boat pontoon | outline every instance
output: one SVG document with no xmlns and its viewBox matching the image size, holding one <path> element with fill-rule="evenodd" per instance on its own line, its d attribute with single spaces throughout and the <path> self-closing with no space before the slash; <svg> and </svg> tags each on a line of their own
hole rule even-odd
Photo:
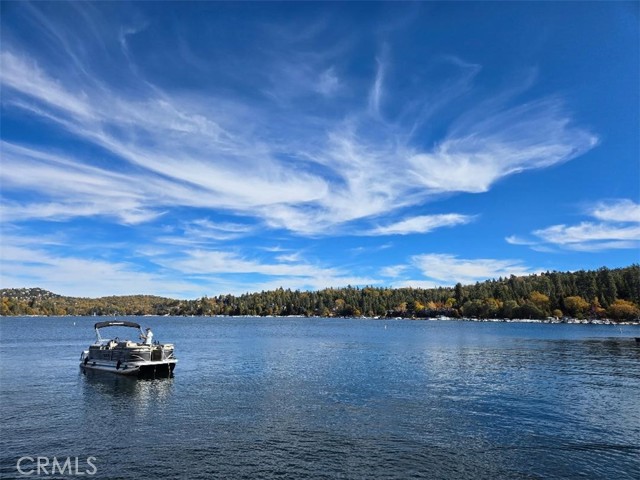
<svg viewBox="0 0 640 480">
<path fill-rule="evenodd" d="M 82 352 L 80 359 L 80 368 L 84 370 L 93 370 L 110 372 L 118 374 L 145 378 L 152 377 L 170 377 L 178 361 L 174 356 L 174 344 L 151 343 L 151 336 L 144 333 L 139 324 L 127 321 L 107 321 L 96 323 L 94 327 L 96 332 L 96 341 L 86 350 Z M 100 330 L 107 327 L 129 327 L 137 330 L 141 339 L 149 338 L 142 342 L 134 341 L 126 339 L 122 340 L 118 337 L 105 339 L 101 337 Z"/>
</svg>

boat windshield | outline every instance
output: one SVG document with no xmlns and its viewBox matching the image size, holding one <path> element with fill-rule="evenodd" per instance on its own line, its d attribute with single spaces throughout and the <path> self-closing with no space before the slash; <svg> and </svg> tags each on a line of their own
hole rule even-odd
<svg viewBox="0 0 640 480">
<path fill-rule="evenodd" d="M 96 344 L 102 345 L 107 343 L 112 340 L 121 341 L 129 340 L 135 342 L 141 342 L 140 336 L 143 332 L 137 324 L 117 324 L 113 321 L 114 325 L 100 325 L 96 324 Z"/>
</svg>

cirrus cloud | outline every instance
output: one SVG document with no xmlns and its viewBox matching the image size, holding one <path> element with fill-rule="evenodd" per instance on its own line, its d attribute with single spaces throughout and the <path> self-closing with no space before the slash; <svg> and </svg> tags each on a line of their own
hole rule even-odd
<svg viewBox="0 0 640 480">
<path fill-rule="evenodd" d="M 466 259 L 450 254 L 424 254 L 411 257 L 412 264 L 421 271 L 426 278 L 442 283 L 451 285 L 457 283 L 468 284 L 492 278 L 528 275 L 534 272 L 520 260 L 490 259 L 483 258 L 475 259 Z"/>
<path fill-rule="evenodd" d="M 441 214 L 437 215 L 427 215 L 411 217 L 385 226 L 380 226 L 366 233 L 369 235 L 404 235 L 418 233 L 427 233 L 442 227 L 450 227 L 458 225 L 463 225 L 471 222 L 475 217 L 466 215 L 456 214 Z"/>
<path fill-rule="evenodd" d="M 578 251 L 599 251 L 617 249 L 631 249 L 640 247 L 640 204 L 636 203 L 629 199 L 603 200 L 586 211 L 587 215 L 601 222 L 585 221 L 575 225 L 558 224 L 535 230 L 532 238 L 524 238 L 514 235 L 506 238 L 507 242 L 514 245 L 529 245 L 532 249 L 551 246 Z"/>
<path fill-rule="evenodd" d="M 1 78 L 7 108 L 23 111 L 39 121 L 53 125 L 80 141 L 98 147 L 127 178 L 112 189 L 131 204 L 115 210 L 145 213 L 119 216 L 126 222 L 142 222 L 155 217 L 152 212 L 187 206 L 214 209 L 260 218 L 267 225 L 305 235 L 316 235 L 361 220 L 367 220 L 427 203 L 444 192 L 484 193 L 501 178 L 524 171 L 552 166 L 582 155 L 598 143 L 596 135 L 572 124 L 571 117 L 558 98 L 548 98 L 513 106 L 501 96 L 476 104 L 449 125 L 447 134 L 430 148 L 411 143 L 417 128 L 431 119 L 424 108 L 412 107 L 406 120 L 386 117 L 381 102 L 388 94 L 386 82 L 391 48 L 387 46 L 376 60 L 377 68 L 366 100 L 368 107 L 344 106 L 344 99 L 327 97 L 341 117 L 316 115 L 296 108 L 295 98 L 283 103 L 269 96 L 276 110 L 213 95 L 182 95 L 131 77 L 137 88 L 135 99 L 119 89 L 84 75 L 61 77 L 49 72 L 47 60 L 19 51 L 11 44 L 3 48 Z M 95 166 L 103 161 L 67 152 L 65 162 L 53 161 L 54 149 L 26 145 L 6 146 L 9 154 L 1 179 L 17 189 L 37 192 L 52 205 L 68 206 L 61 218 L 88 215 L 79 204 L 94 205 L 96 215 L 113 210 L 111 198 L 102 191 L 79 192 L 75 183 L 79 170 L 99 183 L 116 184 L 113 172 Z M 445 89 L 439 104 L 472 92 L 468 63 L 452 62 L 455 90 Z M 28 175 L 20 179 L 11 174 L 26 155 L 36 159 L 56 182 L 56 190 Z M 338 81 L 333 64 L 324 65 L 316 59 L 308 68 L 317 70 L 320 91 L 327 95 L 336 91 Z M 423 217 L 386 227 L 388 232 L 430 231 L 430 221 Z M 7 203 L 8 217 L 27 219 L 39 209 Z M 291 134 L 283 137 L 275 127 L 282 120 Z M 441 220 L 450 225 L 468 223 L 460 217 L 455 220 Z M 54 220 L 57 210 L 51 207 L 47 218 Z M 350 79 L 342 79 L 341 88 L 348 89 Z M 385 227 L 377 227 L 372 234 L 383 234 Z M 129 51 L 127 62 L 137 61 Z M 299 82 L 294 77 L 284 82 Z"/>
</svg>

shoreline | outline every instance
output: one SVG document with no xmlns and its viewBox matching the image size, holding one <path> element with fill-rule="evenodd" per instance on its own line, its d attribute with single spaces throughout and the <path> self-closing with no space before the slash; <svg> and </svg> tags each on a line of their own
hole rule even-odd
<svg viewBox="0 0 640 480">
<path fill-rule="evenodd" d="M 291 318 L 341 319 L 364 320 L 377 320 L 381 321 L 396 320 L 421 321 L 441 321 L 487 323 L 519 323 L 544 324 L 599 325 L 622 326 L 640 326 L 640 319 L 630 321 L 616 322 L 610 319 L 580 319 L 574 318 L 552 319 L 511 319 L 505 318 L 501 319 L 493 318 L 486 319 L 463 317 L 459 318 L 447 317 L 392 317 L 338 316 L 330 317 L 295 315 L 283 316 L 266 315 L 262 316 L 248 315 L 180 315 L 176 316 L 168 315 L 117 315 L 116 318 L 218 318 L 279 318 L 286 319 Z M 17 318 L 114 318 L 112 315 L 98 315 L 94 316 L 78 315 L 0 315 L 0 319 Z"/>
</svg>

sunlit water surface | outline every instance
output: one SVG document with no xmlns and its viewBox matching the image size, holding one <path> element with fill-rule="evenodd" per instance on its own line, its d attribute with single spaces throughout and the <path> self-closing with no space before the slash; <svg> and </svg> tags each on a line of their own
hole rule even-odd
<svg viewBox="0 0 640 480">
<path fill-rule="evenodd" d="M 97 473 L 90 478 L 128 479 L 175 478 L 201 479 L 220 478 L 365 478 L 524 479 L 551 478 L 640 479 L 640 345 L 633 340 L 640 332 L 635 326 L 555 325 L 394 320 L 234 318 L 131 318 L 153 328 L 157 340 L 175 343 L 179 362 L 173 379 L 138 381 L 109 374 L 81 374 L 77 364 L 80 352 L 92 342 L 94 318 L 0 318 L 0 389 L 1 395 L 0 478 L 22 478 L 15 465 L 21 456 L 78 457 L 81 463 L 93 455 Z"/>
</svg>

